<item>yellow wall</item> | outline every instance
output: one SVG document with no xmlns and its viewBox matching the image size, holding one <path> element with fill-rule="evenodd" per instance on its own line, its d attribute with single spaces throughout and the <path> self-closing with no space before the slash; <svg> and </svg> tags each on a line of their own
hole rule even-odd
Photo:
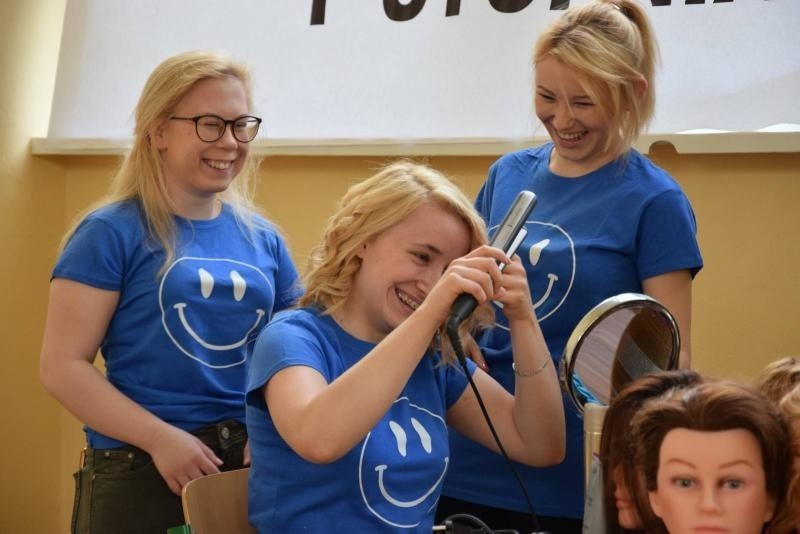
<svg viewBox="0 0 800 534">
<path fill-rule="evenodd" d="M 65 531 L 54 511 L 60 508 L 61 465 L 59 433 L 61 410 L 44 392 L 38 381 L 38 358 L 50 265 L 54 259 L 54 248 L 63 229 L 65 181 L 63 163 L 36 159 L 28 156 L 30 137 L 46 135 L 49 117 L 65 0 L 3 0 L 0 10 L 0 163 L 0 240 L 3 262 L 0 290 L 3 300 L 0 310 L 0 337 L 2 364 L 0 375 L 0 406 L 5 436 L 0 442 L 2 473 L 0 477 L 0 532 L 8 533 Z"/>
<path fill-rule="evenodd" d="M 705 265 L 694 283 L 692 348 L 694 367 L 709 374 L 737 378 L 751 377 L 760 371 L 766 363 L 787 355 L 800 356 L 800 334 L 798 308 L 800 304 L 800 212 L 800 154 L 698 155 L 679 155 L 665 151 L 651 154 L 655 162 L 669 171 L 681 184 L 692 202 L 698 221 L 700 243 Z"/>
<path fill-rule="evenodd" d="M 6 434 L 0 449 L 3 468 L 0 480 L 0 532 L 54 533 L 67 531 L 73 491 L 71 478 L 84 440 L 78 423 L 45 394 L 38 382 L 38 355 L 47 297 L 47 283 L 59 237 L 73 216 L 101 194 L 118 161 L 111 157 L 30 157 L 29 139 L 46 133 L 65 0 L 4 0 L 0 26 L 0 155 L 0 236 L 5 260 L 1 282 L 5 303 L 0 308 L 0 335 L 4 368 L 0 376 L 0 402 Z M 800 304 L 800 240 L 800 153 L 777 155 L 680 155 L 661 147 L 650 155 L 679 180 L 693 203 L 698 220 L 700 241 L 706 264 L 695 283 L 693 334 L 694 367 L 711 374 L 745 378 L 752 376 L 769 361 L 788 354 L 800 355 L 800 332 L 797 309 Z M 300 266 L 336 201 L 350 183 L 365 177 L 386 158 L 330 157 L 273 157 L 265 160 L 257 201 L 284 230 Z M 493 157 L 433 157 L 426 161 L 458 179 L 470 196 L 475 194 Z"/>
</svg>

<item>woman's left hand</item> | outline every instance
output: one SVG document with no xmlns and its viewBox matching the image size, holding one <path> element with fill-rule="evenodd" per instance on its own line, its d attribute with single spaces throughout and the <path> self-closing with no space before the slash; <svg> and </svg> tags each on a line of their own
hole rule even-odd
<svg viewBox="0 0 800 534">
<path fill-rule="evenodd" d="M 505 266 L 502 272 L 502 277 L 500 287 L 503 289 L 494 298 L 503 305 L 503 314 L 510 320 L 523 320 L 532 318 L 535 314 L 533 306 L 526 272 L 519 257 L 515 255 L 510 263 Z"/>
</svg>

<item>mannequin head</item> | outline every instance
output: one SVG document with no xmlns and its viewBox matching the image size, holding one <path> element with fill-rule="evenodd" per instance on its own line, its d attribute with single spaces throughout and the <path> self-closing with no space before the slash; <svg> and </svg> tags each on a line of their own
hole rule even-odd
<svg viewBox="0 0 800 534">
<path fill-rule="evenodd" d="M 693 386 L 701 381 L 702 377 L 694 371 L 685 369 L 649 375 L 627 384 L 611 402 L 605 416 L 599 454 L 602 466 L 604 485 L 604 501 L 608 532 L 618 532 L 622 529 L 656 531 L 658 522 L 651 510 L 644 491 L 639 469 L 634 461 L 635 443 L 631 438 L 631 420 L 636 412 L 648 401 L 678 389 Z"/>
<path fill-rule="evenodd" d="M 800 357 L 785 357 L 769 364 L 756 379 L 756 385 L 777 407 L 788 423 L 792 437 L 793 453 L 793 464 L 783 512 L 776 514 L 773 523 L 777 532 L 788 532 L 794 529 L 800 529 Z"/>
<path fill-rule="evenodd" d="M 800 385 L 800 358 L 796 357 L 786 357 L 775 361 L 767 365 L 755 380 L 757 387 L 768 399 L 777 404 L 789 393 Z"/>
<path fill-rule="evenodd" d="M 638 460 L 644 469 L 645 482 L 651 507 L 670 533 L 688 532 L 699 527 L 726 528 L 729 533 L 758 534 L 781 508 L 787 485 L 787 473 L 791 462 L 787 426 L 773 405 L 755 390 L 732 382 L 709 382 L 651 401 L 635 417 L 633 421 Z"/>
</svg>

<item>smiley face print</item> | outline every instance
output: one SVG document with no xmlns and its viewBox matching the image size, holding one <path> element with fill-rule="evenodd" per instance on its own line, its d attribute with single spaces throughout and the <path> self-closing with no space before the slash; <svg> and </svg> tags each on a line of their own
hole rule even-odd
<svg viewBox="0 0 800 534">
<path fill-rule="evenodd" d="M 438 501 L 442 484 L 449 460 L 449 447 L 446 424 L 443 418 L 413 403 L 406 396 L 397 399 L 387 414 L 366 437 L 362 447 L 359 462 L 359 482 L 362 498 L 369 511 L 384 523 L 395 527 L 410 528 L 417 526 L 427 517 Z"/>
<path fill-rule="evenodd" d="M 557 225 L 536 221 L 527 221 L 528 235 L 519 252 L 528 275 L 533 301 L 533 305 L 540 322 L 544 320 L 560 308 L 568 296 L 574 281 L 576 270 L 576 257 L 574 244 L 568 233 Z"/>
<path fill-rule="evenodd" d="M 576 272 L 576 255 L 574 242 L 568 233 L 562 228 L 556 225 L 538 221 L 528 220 L 524 226 L 528 232 L 517 252 L 528 275 L 528 281 L 533 301 L 533 306 L 539 322 L 543 322 L 560 308 L 567 298 L 573 286 Z M 497 325 L 506 330 L 508 329 L 503 324 Z"/>
<path fill-rule="evenodd" d="M 182 353 L 204 365 L 214 368 L 224 368 L 242 364 L 246 358 L 246 346 L 254 341 L 255 337 L 268 320 L 273 301 L 274 290 L 270 281 L 259 269 L 249 264 L 227 259 L 185 257 L 177 260 L 166 271 L 160 283 L 159 300 L 165 332 Z"/>
</svg>

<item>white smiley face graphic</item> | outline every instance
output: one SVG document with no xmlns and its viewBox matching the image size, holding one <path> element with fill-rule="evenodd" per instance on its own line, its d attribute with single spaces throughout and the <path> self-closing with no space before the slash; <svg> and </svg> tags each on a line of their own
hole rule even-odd
<svg viewBox="0 0 800 534">
<path fill-rule="evenodd" d="M 524 241 L 517 252 L 528 274 L 528 281 L 533 299 L 533 307 L 540 322 L 544 321 L 559 309 L 569 294 L 574 281 L 576 270 L 576 257 L 574 244 L 569 235 L 560 227 L 553 224 L 528 220 L 525 225 L 528 232 Z M 504 324 L 498 324 L 503 330 L 509 330 Z"/>
<path fill-rule="evenodd" d="M 224 368 L 242 364 L 245 360 L 245 352 L 242 347 L 253 341 L 255 336 L 268 319 L 266 310 L 271 309 L 271 284 L 268 278 L 254 266 L 233 260 L 222 259 L 185 257 L 177 260 L 169 267 L 162 278 L 159 290 L 159 300 L 165 332 L 183 354 L 209 367 Z"/>
<path fill-rule="evenodd" d="M 369 510 L 383 522 L 396 527 L 411 528 L 420 524 L 429 514 L 438 501 L 439 492 L 449 463 L 449 448 L 446 423 L 443 418 L 410 402 L 408 398 L 403 397 L 396 400 L 389 412 L 367 436 L 363 444 L 359 464 L 359 481 L 362 497 Z"/>
</svg>

